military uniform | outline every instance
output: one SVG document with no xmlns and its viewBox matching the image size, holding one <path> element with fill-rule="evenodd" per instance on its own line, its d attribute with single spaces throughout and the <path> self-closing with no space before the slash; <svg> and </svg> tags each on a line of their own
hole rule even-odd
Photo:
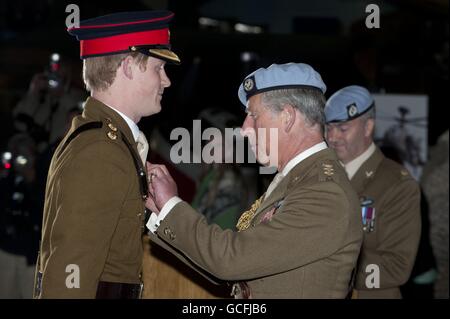
<svg viewBox="0 0 450 319">
<path fill-rule="evenodd" d="M 417 252 L 421 229 L 420 208 L 420 191 L 417 183 L 404 168 L 392 160 L 385 158 L 378 148 L 362 165 L 351 180 L 352 185 L 360 197 L 362 211 L 372 210 L 373 217 L 367 216 L 364 226 L 364 238 L 355 285 L 357 298 L 401 298 L 399 287 L 407 281 L 412 270 Z M 366 272 L 366 267 L 372 263 L 379 267 L 380 288 L 367 288 L 366 280 L 371 271 Z"/>
<path fill-rule="evenodd" d="M 300 162 L 284 177 L 267 198 L 263 198 L 254 205 L 252 210 L 243 214 L 248 222 L 248 228 L 239 232 L 223 230 L 217 225 L 208 225 L 206 219 L 185 202 L 178 203 L 161 223 L 152 239 L 201 271 L 212 280 L 220 279 L 230 282 L 240 282 L 233 288 L 233 293 L 236 297 L 249 298 L 345 298 L 348 292 L 352 269 L 355 267 L 362 240 L 361 220 L 359 214 L 359 201 L 333 151 L 325 148 Z"/>
<path fill-rule="evenodd" d="M 360 197 L 361 215 L 363 223 L 364 239 L 358 263 L 358 269 L 355 284 L 354 298 L 401 298 L 399 287 L 407 281 L 412 271 L 419 243 L 421 230 L 420 201 L 420 191 L 417 183 L 402 166 L 386 158 L 374 144 L 371 137 L 357 136 L 359 140 L 352 139 L 347 135 L 348 142 L 371 143 L 359 156 L 346 159 L 345 167 L 353 187 Z M 374 116 L 375 103 L 369 91 L 364 87 L 353 85 L 342 88 L 334 93 L 328 100 L 325 107 L 326 122 L 330 125 L 338 125 L 333 123 L 343 123 L 355 120 L 367 113 L 367 120 L 375 121 Z M 332 136 L 327 132 L 327 139 L 331 144 L 345 140 L 342 135 Z M 365 129 L 367 122 L 363 122 Z"/>
<path fill-rule="evenodd" d="M 132 133 L 128 125 L 118 113 L 93 98 L 88 98 L 82 115 L 74 119 L 70 131 L 56 150 L 49 170 L 44 211 L 42 240 L 40 250 L 40 257 L 37 268 L 40 274 L 38 298 L 95 298 L 99 282 L 107 282 L 139 284 L 143 253 L 141 238 L 144 220 L 144 203 L 141 194 L 139 181 L 132 155 L 122 138 L 135 142 Z M 79 269 L 79 288 L 68 288 L 65 281 L 71 273 L 69 265 L 76 265 Z M 70 134 L 86 123 L 101 122 L 101 128 L 87 130 L 79 134 L 67 144 Z M 132 151 L 137 153 L 136 145 L 132 142 Z"/>
<path fill-rule="evenodd" d="M 47 180 L 41 244 L 35 289 L 35 296 L 41 298 L 139 298 L 142 287 L 140 281 L 143 255 L 142 238 L 145 215 L 144 201 L 148 195 L 148 183 L 144 165 L 148 149 L 148 144 L 145 137 L 125 114 L 118 112 L 134 105 L 115 105 L 117 111 L 90 97 L 86 102 L 83 114 L 73 120 L 71 129 L 56 150 L 50 166 Z M 115 13 L 82 21 L 79 26 L 69 27 L 68 32 L 80 41 L 80 58 L 85 59 L 121 54 L 146 55 L 169 63 L 180 64 L 180 59 L 170 48 L 170 35 L 168 24 L 175 14 L 162 10 Z M 113 86 L 108 86 L 105 92 L 113 97 L 123 93 Z M 91 87 L 92 95 L 103 96 L 94 94 L 102 88 Z M 98 74 L 101 82 L 108 82 Z M 166 79 L 165 88 L 171 83 Z M 131 109 L 131 116 L 136 110 Z"/>
</svg>

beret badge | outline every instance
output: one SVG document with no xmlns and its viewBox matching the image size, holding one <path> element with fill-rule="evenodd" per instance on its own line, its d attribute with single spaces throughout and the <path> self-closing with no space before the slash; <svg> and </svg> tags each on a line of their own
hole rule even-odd
<svg viewBox="0 0 450 319">
<path fill-rule="evenodd" d="M 247 78 L 244 82 L 243 86 L 245 91 L 248 92 L 252 91 L 252 89 L 253 89 L 255 85 L 254 83 L 254 79 L 252 78 Z"/>
<path fill-rule="evenodd" d="M 347 109 L 348 117 L 351 118 L 352 118 L 357 115 L 358 111 L 357 107 L 355 103 L 353 103 L 348 106 L 347 105 Z"/>
</svg>

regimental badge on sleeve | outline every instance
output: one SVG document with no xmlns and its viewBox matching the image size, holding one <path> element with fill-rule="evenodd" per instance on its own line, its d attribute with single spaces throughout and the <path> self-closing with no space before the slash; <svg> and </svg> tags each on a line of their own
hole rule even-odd
<svg viewBox="0 0 450 319">
<path fill-rule="evenodd" d="M 374 231 L 375 227 L 375 213 L 374 200 L 370 198 L 366 197 L 362 197 L 361 200 L 361 209 L 362 215 L 363 231 L 366 232 L 370 232 Z"/>
</svg>

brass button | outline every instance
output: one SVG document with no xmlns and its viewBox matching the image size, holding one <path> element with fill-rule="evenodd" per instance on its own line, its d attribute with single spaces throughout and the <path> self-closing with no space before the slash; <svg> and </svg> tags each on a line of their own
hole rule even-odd
<svg viewBox="0 0 450 319">
<path fill-rule="evenodd" d="M 117 138 L 117 134 L 111 131 L 110 130 L 107 134 L 108 137 L 112 140 L 116 140 Z"/>
<path fill-rule="evenodd" d="M 116 126 L 115 127 L 112 123 L 108 123 L 108 126 L 112 131 L 117 132 L 117 130 L 118 130 Z"/>
</svg>

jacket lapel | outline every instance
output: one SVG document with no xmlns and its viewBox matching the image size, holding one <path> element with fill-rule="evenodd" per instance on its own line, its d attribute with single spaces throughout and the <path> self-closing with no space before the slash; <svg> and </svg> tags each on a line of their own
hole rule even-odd
<svg viewBox="0 0 450 319">
<path fill-rule="evenodd" d="M 288 184 L 288 179 L 289 173 L 288 176 L 284 177 L 277 186 L 268 197 L 263 200 L 260 207 L 258 209 L 256 213 L 256 217 L 259 213 L 266 211 L 268 207 L 283 199 L 285 196 Z"/>
<path fill-rule="evenodd" d="M 255 218 L 260 214 L 284 199 L 289 189 L 293 184 L 298 182 L 302 180 L 307 174 L 311 168 L 313 168 L 317 161 L 319 161 L 324 157 L 330 157 L 330 152 L 333 152 L 329 149 L 325 149 L 316 153 L 305 159 L 294 167 L 281 181 L 268 197 L 264 199 L 261 205 L 256 213 Z M 255 221 L 258 219 L 254 219 Z"/>
<path fill-rule="evenodd" d="M 366 187 L 366 186 L 373 178 L 376 174 L 376 170 L 382 161 L 384 156 L 377 146 L 373 154 L 369 158 L 367 161 L 363 163 L 354 176 L 350 182 L 352 186 L 358 194 L 361 194 Z"/>
</svg>

